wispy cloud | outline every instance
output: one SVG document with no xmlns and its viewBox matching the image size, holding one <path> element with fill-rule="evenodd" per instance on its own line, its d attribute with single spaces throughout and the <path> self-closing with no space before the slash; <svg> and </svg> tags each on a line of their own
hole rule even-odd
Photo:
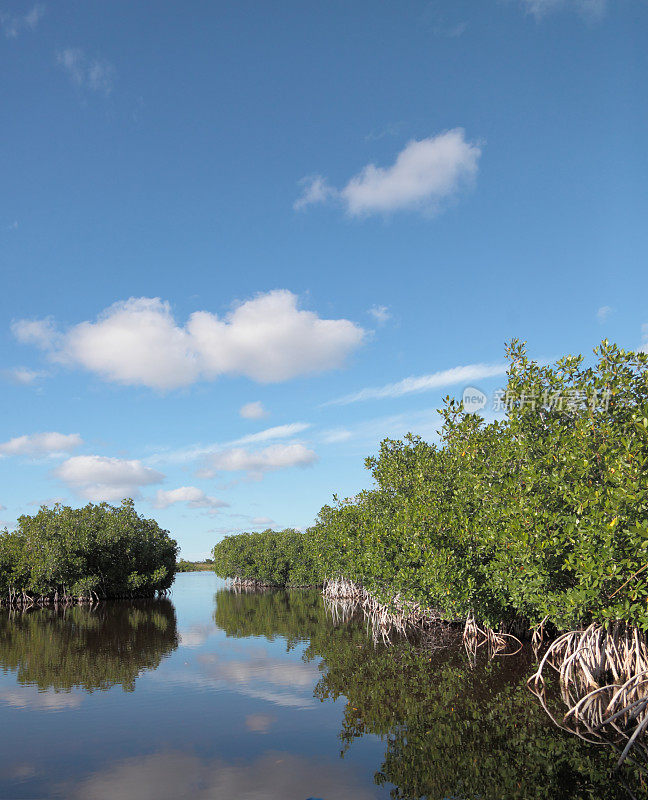
<svg viewBox="0 0 648 800">
<path fill-rule="evenodd" d="M 239 415 L 245 419 L 260 419 L 269 415 L 260 401 L 254 401 L 244 404 L 239 410 Z"/>
<path fill-rule="evenodd" d="M 610 316 L 614 311 L 613 307 L 607 306 L 603 306 L 598 309 L 596 313 L 597 319 L 599 323 L 604 323 Z"/>
<path fill-rule="evenodd" d="M 380 387 L 370 387 L 327 402 L 322 405 L 345 405 L 366 400 L 392 398 L 400 397 L 404 395 L 419 393 L 447 386 L 465 383 L 467 384 L 484 379 L 504 375 L 508 369 L 507 364 L 483 364 L 479 363 L 456 367 L 426 375 L 409 377 L 397 382 L 384 385 Z"/>
<path fill-rule="evenodd" d="M 11 330 L 16 339 L 23 344 L 29 344 L 50 352 L 57 348 L 61 341 L 61 335 L 58 331 L 52 318 L 48 318 L 31 320 L 27 319 L 22 319 L 12 322 L 11 326 Z"/>
<path fill-rule="evenodd" d="M 158 490 L 153 502 L 154 507 L 160 509 L 165 509 L 174 504 L 182 502 L 192 509 L 207 509 L 214 511 L 230 505 L 228 503 L 212 496 L 207 495 L 203 490 L 193 486 L 184 486 L 171 490 Z"/>
<path fill-rule="evenodd" d="M 56 432 L 46 432 L 16 437 L 0 444 L 0 456 L 24 456 L 33 458 L 66 454 L 82 445 L 83 441 L 79 434 L 63 434 Z"/>
<path fill-rule="evenodd" d="M 374 214 L 386 214 L 403 210 L 415 210 L 429 214 L 439 211 L 443 201 L 452 197 L 463 187 L 475 178 L 481 153 L 481 144 L 467 141 L 463 129 L 456 128 L 426 139 L 410 141 L 398 155 L 392 166 L 384 167 L 368 164 L 340 190 L 329 185 L 324 177 L 319 175 L 304 179 L 302 194 L 294 204 L 295 210 L 302 210 L 312 205 L 324 203 L 332 199 L 341 203 L 351 216 L 366 216 Z"/>
<path fill-rule="evenodd" d="M 596 20 L 601 19 L 605 14 L 607 10 L 608 4 L 607 0 L 519 0 L 526 11 L 537 19 L 541 19 L 554 12 L 564 10 L 575 10 L 583 16 L 589 19 Z"/>
<path fill-rule="evenodd" d="M 237 439 L 230 443 L 232 445 L 241 445 L 265 442 L 273 440 L 289 438 L 295 436 L 311 427 L 310 423 L 299 422 L 286 424 L 265 429 L 256 433 L 246 435 Z"/>
<path fill-rule="evenodd" d="M 88 57 L 81 48 L 67 48 L 58 52 L 56 56 L 57 62 L 64 70 L 77 87 L 108 95 L 112 92 L 116 75 L 116 71 L 113 65 L 105 59 Z"/>
<path fill-rule="evenodd" d="M 401 122 L 391 123 L 380 128 L 375 129 L 371 131 L 364 137 L 366 141 L 378 141 L 387 137 L 398 136 L 406 122 L 400 121 Z"/>
<path fill-rule="evenodd" d="M 468 23 L 462 20 L 458 20 L 453 12 L 457 10 L 452 4 L 441 4 L 433 1 L 426 5 L 421 15 L 421 20 L 422 24 L 430 28 L 435 37 L 454 39 L 462 36 L 468 27 Z"/>
<path fill-rule="evenodd" d="M 47 376 L 47 372 L 34 370 L 26 367 L 16 367 L 10 369 L 4 370 L 3 374 L 6 379 L 12 383 L 24 386 L 30 386 L 37 382 L 38 380 Z"/>
<path fill-rule="evenodd" d="M 440 25 L 435 30 L 435 35 L 446 38 L 457 38 L 463 35 L 463 33 L 468 29 L 468 22 L 463 21 L 450 25 Z"/>
<path fill-rule="evenodd" d="M 45 11 L 45 6 L 41 4 L 35 4 L 26 14 L 16 14 L 5 12 L 0 12 L 0 25 L 6 38 L 12 39 L 18 37 L 21 33 L 34 30 L 44 15 Z"/>
<path fill-rule="evenodd" d="M 316 438 L 325 445 L 338 445 L 346 442 L 361 452 L 365 452 L 367 448 L 375 447 L 377 443 L 386 437 L 391 438 L 402 438 L 405 434 L 410 432 L 421 436 L 428 441 L 435 440 L 442 425 L 442 420 L 436 409 L 432 408 L 413 412 L 408 412 L 392 415 L 376 417 L 346 426 L 322 430 Z"/>
<path fill-rule="evenodd" d="M 207 444 L 197 444 L 171 451 L 162 451 L 146 459 L 150 463 L 189 463 L 232 448 L 246 445 L 264 443 L 292 438 L 310 428 L 312 424 L 303 422 L 296 422 L 267 428 L 255 433 L 246 435 L 230 441 Z"/>
<path fill-rule="evenodd" d="M 273 525 L 274 521 L 271 517 L 260 516 L 258 517 L 253 517 L 251 522 L 254 527 L 269 526 Z"/>
<path fill-rule="evenodd" d="M 58 496 L 51 497 L 41 498 L 37 500 L 28 501 L 27 505 L 33 507 L 48 506 L 53 506 L 57 504 L 62 504 L 66 503 L 65 498 Z"/>
<path fill-rule="evenodd" d="M 316 174 L 304 177 L 299 181 L 299 185 L 302 186 L 302 195 L 293 203 L 293 208 L 298 211 L 312 205 L 324 203 L 330 199 L 337 197 L 338 193 L 335 189 L 328 184 L 326 178 L 321 175 Z"/>
<path fill-rule="evenodd" d="M 384 324 L 391 318 L 391 314 L 387 306 L 383 305 L 374 305 L 369 309 L 367 313 L 373 317 L 378 324 Z"/>
</svg>

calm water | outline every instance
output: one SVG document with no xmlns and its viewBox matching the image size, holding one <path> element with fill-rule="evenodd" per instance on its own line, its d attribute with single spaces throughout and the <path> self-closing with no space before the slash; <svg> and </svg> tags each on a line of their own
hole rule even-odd
<svg viewBox="0 0 648 800">
<path fill-rule="evenodd" d="M 523 659 L 500 659 L 470 667 L 456 645 L 436 650 L 405 642 L 390 648 L 373 645 L 361 622 L 334 623 L 316 592 L 233 594 L 211 573 L 179 574 L 170 600 L 18 614 L 0 610 L 0 798 L 77 798 L 85 800 L 176 800 L 180 798 L 260 800 L 411 798 L 502 800 L 506 798 L 623 798 L 647 796 L 637 776 L 628 770 L 620 780 L 612 778 L 613 755 L 604 747 L 591 746 L 553 726 L 524 685 L 531 666 Z"/>
</svg>

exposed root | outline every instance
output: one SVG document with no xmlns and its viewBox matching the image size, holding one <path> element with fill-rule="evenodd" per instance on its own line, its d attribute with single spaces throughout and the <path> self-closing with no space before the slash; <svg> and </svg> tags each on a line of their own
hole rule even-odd
<svg viewBox="0 0 648 800">
<path fill-rule="evenodd" d="M 620 752 L 617 768 L 632 755 L 634 762 L 648 761 L 648 749 L 642 740 L 648 727 L 648 649 L 645 638 L 638 630 L 622 623 L 618 623 L 607 629 L 599 624 L 592 624 L 586 630 L 568 632 L 557 638 L 547 649 L 528 685 L 556 724 L 590 742 L 611 744 Z M 552 668 L 558 675 L 561 698 L 567 709 L 562 722 L 558 722 L 548 708 L 545 673 L 546 668 Z"/>
<path fill-rule="evenodd" d="M 501 631 L 496 631 L 489 627 L 480 628 L 473 615 L 466 620 L 463 635 L 463 643 L 469 659 L 473 665 L 476 660 L 478 649 L 486 645 L 489 657 L 515 655 L 520 652 L 523 646 L 522 642 L 515 635 Z M 509 651 L 511 646 L 515 648 L 512 652 Z"/>
<path fill-rule="evenodd" d="M 400 595 L 396 595 L 389 604 L 382 603 L 375 598 L 361 585 L 344 578 L 325 580 L 322 594 L 331 602 L 331 608 L 343 604 L 342 610 L 331 612 L 347 618 L 358 611 L 362 612 L 367 622 L 367 626 L 374 639 L 389 642 L 393 636 L 406 635 L 413 630 L 424 630 L 447 620 L 442 613 L 431 609 L 425 609 L 418 604 L 403 599 Z"/>
<path fill-rule="evenodd" d="M 239 593 L 251 593 L 271 589 L 276 589 L 277 587 L 264 582 L 252 579 L 244 579 L 236 577 L 229 579 L 229 588 L 233 591 Z"/>
<path fill-rule="evenodd" d="M 325 611 L 331 618 L 334 625 L 344 625 L 350 622 L 357 614 L 360 607 L 358 602 L 354 600 L 333 600 L 325 597 Z"/>
<path fill-rule="evenodd" d="M 545 635 L 545 626 L 549 619 L 549 617 L 545 616 L 540 623 L 533 628 L 531 643 L 534 654 L 537 658 L 543 643 Z"/>
<path fill-rule="evenodd" d="M 92 606 L 107 600 L 122 600 L 149 599 L 155 597 L 162 597 L 168 595 L 168 590 L 157 590 L 149 592 L 136 591 L 138 592 L 105 595 L 101 595 L 91 588 L 86 594 L 74 595 L 66 591 L 57 591 L 47 595 L 37 595 L 22 591 L 10 590 L 7 596 L 0 597 L 0 607 L 5 606 L 11 609 L 16 608 L 24 610 L 34 608 L 68 606 L 82 604 Z"/>
</svg>

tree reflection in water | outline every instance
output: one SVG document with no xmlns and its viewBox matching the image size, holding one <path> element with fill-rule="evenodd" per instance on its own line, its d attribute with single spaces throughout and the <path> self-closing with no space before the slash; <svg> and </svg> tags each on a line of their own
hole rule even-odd
<svg viewBox="0 0 648 800">
<path fill-rule="evenodd" d="M 533 669 L 529 655 L 478 661 L 472 669 L 457 641 L 445 641 L 442 647 L 430 646 L 431 642 L 399 640 L 391 646 L 374 642 L 361 618 L 354 616 L 339 624 L 316 592 L 287 592 L 239 593 L 223 590 L 216 594 L 215 623 L 231 636 L 285 637 L 288 650 L 300 641 L 308 641 L 304 659 L 322 659 L 322 676 L 314 692 L 319 699 L 346 699 L 341 734 L 342 756 L 354 740 L 368 734 L 382 737 L 386 747 L 383 762 L 374 777 L 378 784 L 392 784 L 391 796 L 398 800 L 425 798 L 453 798 L 489 800 L 545 798 L 603 800 L 648 797 L 639 766 L 627 764 L 615 775 L 615 752 L 610 748 L 586 742 L 553 725 L 545 710 L 527 688 L 526 682 Z"/>
<path fill-rule="evenodd" d="M 41 690 L 68 691 L 76 687 L 91 692 L 121 685 L 124 691 L 134 691 L 136 679 L 141 672 L 157 668 L 163 658 L 175 650 L 178 645 L 176 618 L 173 604 L 167 599 L 102 603 L 92 607 L 81 605 L 52 608 L 35 608 L 25 611 L 0 610 L 0 668 L 16 672 L 17 682 L 22 685 L 35 685 Z"/>
</svg>

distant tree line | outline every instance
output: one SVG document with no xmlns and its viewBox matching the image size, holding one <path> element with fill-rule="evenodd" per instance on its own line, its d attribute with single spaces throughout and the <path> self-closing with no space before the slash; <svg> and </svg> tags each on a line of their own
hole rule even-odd
<svg viewBox="0 0 648 800">
<path fill-rule="evenodd" d="M 208 558 L 203 561 L 189 561 L 184 559 L 180 559 L 177 561 L 175 571 L 180 572 L 209 571 L 213 569 L 213 560 Z"/>
<path fill-rule="evenodd" d="M 280 531 L 267 530 L 262 532 L 244 533 L 224 538 L 213 549 L 214 569 L 219 576 L 269 586 L 303 586 L 317 584 L 320 580 L 321 571 L 316 562 L 309 539 L 299 531 L 291 528 Z"/>
</svg>

